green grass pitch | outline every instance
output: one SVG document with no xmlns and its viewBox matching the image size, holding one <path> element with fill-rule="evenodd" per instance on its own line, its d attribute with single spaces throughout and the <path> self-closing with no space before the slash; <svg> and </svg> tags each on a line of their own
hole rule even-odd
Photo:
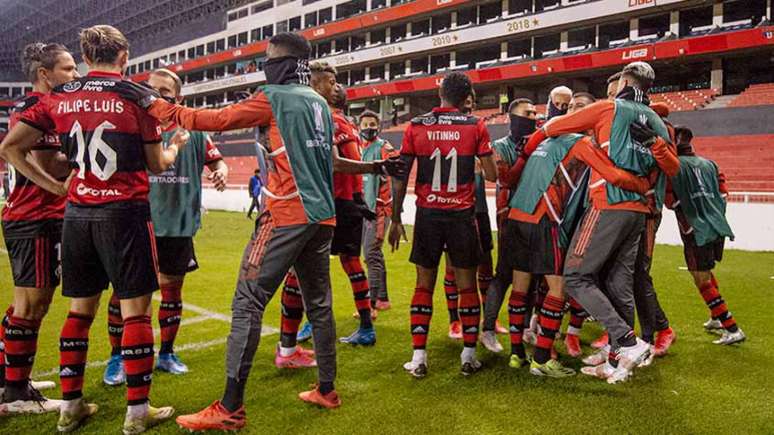
<svg viewBox="0 0 774 435">
<path fill-rule="evenodd" d="M 372 349 L 338 345 L 338 390 L 344 404 L 340 409 L 326 412 L 298 401 L 296 394 L 316 381 L 316 371 L 280 371 L 273 366 L 273 351 L 279 335 L 268 335 L 262 340 L 246 392 L 248 426 L 244 433 L 287 434 L 292 433 L 351 434 L 462 433 L 474 434 L 517 433 L 641 433 L 645 434 L 774 433 L 774 342 L 770 333 L 774 295 L 774 253 L 729 252 L 716 271 L 724 298 L 750 339 L 738 347 L 721 347 L 711 344 L 713 336 L 704 332 L 701 325 L 709 314 L 683 265 L 680 247 L 657 246 L 653 268 L 656 289 L 679 339 L 667 356 L 638 371 L 629 383 L 613 386 L 579 375 L 569 380 L 535 378 L 523 370 L 508 369 L 506 355 L 496 356 L 478 349 L 486 370 L 467 379 L 459 374 L 460 343 L 446 338 L 448 318 L 440 280 L 435 295 L 435 310 L 429 343 L 429 376 L 418 381 L 405 374 L 401 365 L 410 358 L 409 303 L 414 284 L 414 270 L 407 260 L 411 245 L 403 244 L 398 253 L 387 255 L 392 311 L 381 312 L 376 324 L 378 342 Z M 224 380 L 224 353 L 228 324 L 222 320 L 208 319 L 182 326 L 178 339 L 179 354 L 192 370 L 186 377 L 156 373 L 151 394 L 153 404 L 174 406 L 179 414 L 196 412 L 221 396 Z M 195 242 L 202 269 L 188 276 L 183 292 L 185 302 L 228 316 L 241 253 L 252 229 L 252 222 L 237 213 L 209 212 Z M 101 410 L 78 432 L 85 434 L 119 433 L 125 410 L 125 388 L 101 385 L 102 366 L 87 369 L 84 391 L 86 398 L 99 404 Z M 58 335 L 67 311 L 67 301 L 58 293 L 41 330 L 34 377 L 58 381 Z M 338 335 L 346 335 L 356 327 L 351 289 L 336 259 L 331 264 Z M 54 433 L 57 414 L 46 415 L 0 418 L 0 434 Z M 89 355 L 90 362 L 105 361 L 109 355 L 106 322 L 107 293 L 91 331 Z M 0 261 L 0 281 L 3 307 L 10 301 L 12 285 L 8 260 Z M 279 295 L 275 296 L 264 317 L 265 326 L 279 326 Z M 581 338 L 586 344 L 600 333 L 598 324 L 587 324 Z M 179 433 L 180 429 L 169 421 L 150 433 Z M 183 319 L 202 317 L 201 313 L 185 309 Z M 563 362 L 578 369 L 581 362 L 562 357 Z M 51 397 L 60 398 L 59 391 L 48 391 Z M 507 321 L 504 308 L 500 320 Z M 507 337 L 499 338 L 507 348 Z"/>
</svg>

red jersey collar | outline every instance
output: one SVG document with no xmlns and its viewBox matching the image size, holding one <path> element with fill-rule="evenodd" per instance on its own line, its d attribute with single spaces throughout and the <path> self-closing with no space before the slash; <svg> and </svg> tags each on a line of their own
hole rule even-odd
<svg viewBox="0 0 774 435">
<path fill-rule="evenodd" d="M 25 97 L 41 97 L 45 95 L 47 95 L 46 94 L 32 90 L 32 91 L 27 92 L 25 95 Z"/>
<path fill-rule="evenodd" d="M 122 79 L 123 77 L 121 73 L 115 72 L 92 70 L 87 73 L 87 77 L 105 77 Z"/>
</svg>

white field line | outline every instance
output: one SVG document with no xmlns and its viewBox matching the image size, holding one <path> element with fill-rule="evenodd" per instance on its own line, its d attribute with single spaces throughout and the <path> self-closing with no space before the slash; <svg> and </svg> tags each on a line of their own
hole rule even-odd
<svg viewBox="0 0 774 435">
<path fill-rule="evenodd" d="M 231 320 L 228 316 L 188 303 L 184 303 L 184 310 L 189 310 L 202 315 L 182 320 L 181 325 L 197 323 L 209 320 L 216 320 L 231 324 Z M 175 352 L 198 351 L 226 343 L 228 337 L 222 337 L 213 340 L 189 343 L 175 346 Z M 33 373 L 33 377 L 37 379 L 55 376 L 59 374 L 59 368 L 53 368 L 46 371 Z M 271 335 L 280 331 L 276 328 L 264 325 L 262 327 L 261 336 Z M 86 367 L 89 368 L 106 366 L 109 360 L 88 362 Z M 156 328 L 153 335 L 159 335 L 160 331 Z M 160 300 L 160 296 L 155 294 L 154 299 Z"/>
</svg>

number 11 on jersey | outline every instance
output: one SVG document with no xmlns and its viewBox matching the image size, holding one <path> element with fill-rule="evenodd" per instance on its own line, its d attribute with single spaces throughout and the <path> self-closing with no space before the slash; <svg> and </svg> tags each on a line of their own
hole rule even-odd
<svg viewBox="0 0 774 435">
<path fill-rule="evenodd" d="M 442 161 L 443 157 L 440 148 L 436 148 L 430 156 L 430 159 L 435 161 L 431 187 L 431 191 L 437 192 L 441 191 L 442 177 Z M 456 148 L 451 148 L 445 159 L 451 161 L 449 176 L 447 182 L 447 192 L 457 192 L 457 174 L 458 170 L 457 165 L 458 156 Z"/>
</svg>

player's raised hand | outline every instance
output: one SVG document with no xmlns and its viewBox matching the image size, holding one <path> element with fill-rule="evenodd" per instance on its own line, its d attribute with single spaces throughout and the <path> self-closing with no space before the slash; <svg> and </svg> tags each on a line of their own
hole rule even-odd
<svg viewBox="0 0 774 435">
<path fill-rule="evenodd" d="M 650 148 L 655 142 L 657 138 L 656 132 L 643 123 L 636 121 L 630 125 L 630 133 L 632 138 L 644 146 Z"/>
<path fill-rule="evenodd" d="M 179 151 L 183 151 L 182 150 L 188 142 L 190 135 L 190 131 L 180 128 L 178 128 L 174 135 L 170 140 L 169 145 L 173 145 L 177 147 Z"/>
<path fill-rule="evenodd" d="M 217 191 L 221 192 L 225 190 L 226 186 L 226 175 L 222 170 L 218 169 L 211 172 L 210 173 L 207 178 L 213 184 Z"/>
<path fill-rule="evenodd" d="M 396 222 L 391 222 L 388 237 L 388 241 L 391 247 L 391 252 L 398 250 L 401 238 L 406 241 L 407 241 L 404 225 L 400 222 Z"/>
</svg>

